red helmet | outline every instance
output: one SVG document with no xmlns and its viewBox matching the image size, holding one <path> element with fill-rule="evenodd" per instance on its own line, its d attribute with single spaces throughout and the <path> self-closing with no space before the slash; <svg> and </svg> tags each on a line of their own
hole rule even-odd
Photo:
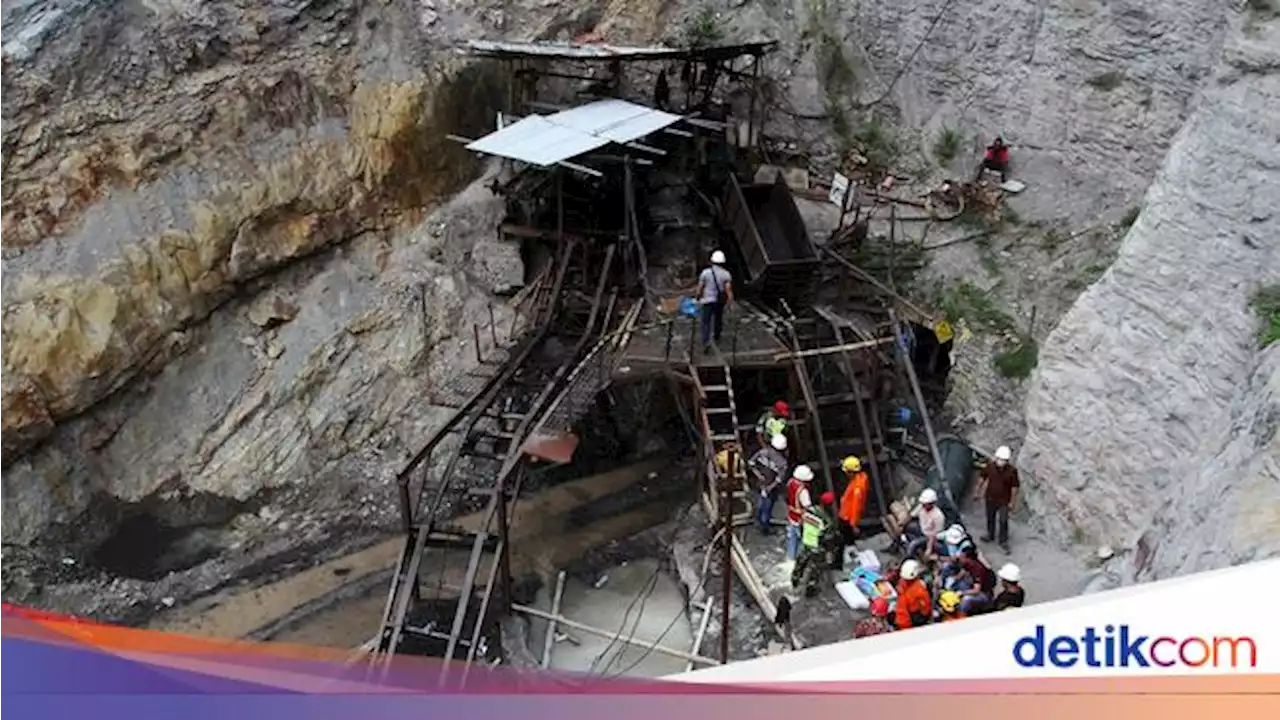
<svg viewBox="0 0 1280 720">
<path fill-rule="evenodd" d="M 873 599 L 870 603 L 870 611 L 873 616 L 878 617 L 886 617 L 889 613 L 889 602 L 885 597 L 880 596 Z"/>
<path fill-rule="evenodd" d="M 779 400 L 774 405 L 773 409 L 776 414 L 782 417 L 789 417 L 790 413 L 789 406 L 785 401 Z"/>
<path fill-rule="evenodd" d="M 834 492 L 830 491 L 826 491 L 821 495 L 820 500 L 821 504 L 826 505 L 832 505 L 835 501 L 835 496 Z"/>
</svg>

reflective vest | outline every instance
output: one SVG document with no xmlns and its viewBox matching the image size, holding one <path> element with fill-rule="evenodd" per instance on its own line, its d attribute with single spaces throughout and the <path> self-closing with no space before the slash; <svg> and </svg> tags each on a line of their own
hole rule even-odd
<svg viewBox="0 0 1280 720">
<path fill-rule="evenodd" d="M 722 450 L 715 455 L 715 464 L 718 470 L 722 473 L 729 474 L 728 463 L 728 450 Z M 735 451 L 734 470 L 731 474 L 735 477 L 741 475 L 743 459 L 740 451 Z"/>
<path fill-rule="evenodd" d="M 788 482 L 786 491 L 787 511 L 787 519 L 790 524 L 801 524 L 804 513 L 804 509 L 801 505 L 800 500 L 800 493 L 807 488 L 807 484 L 793 477 Z"/>
<path fill-rule="evenodd" d="M 819 546 L 821 539 L 827 525 L 826 519 L 814 509 L 810 508 L 804 510 L 802 518 L 802 543 L 805 547 L 815 549 Z"/>
<path fill-rule="evenodd" d="M 771 440 L 773 436 L 784 433 L 788 424 L 784 418 L 774 416 L 771 412 L 767 412 L 762 415 L 757 424 L 757 431 L 761 433 L 765 436 L 766 441 Z"/>
</svg>

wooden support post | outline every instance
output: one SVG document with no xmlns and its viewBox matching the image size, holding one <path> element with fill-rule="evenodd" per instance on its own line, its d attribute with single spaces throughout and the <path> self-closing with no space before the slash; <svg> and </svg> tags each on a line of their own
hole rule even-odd
<svg viewBox="0 0 1280 720">
<path fill-rule="evenodd" d="M 900 341 L 895 341 L 895 348 L 908 378 L 911 388 L 919 409 L 933 459 L 938 472 L 939 482 L 943 481 L 943 468 L 940 454 L 927 409 L 915 372 L 912 360 Z M 896 338 L 901 337 L 902 329 L 894 311 L 890 308 L 891 327 Z"/>
<path fill-rule="evenodd" d="M 714 599 L 710 597 L 702 608 L 701 620 L 692 645 L 691 653 L 696 656 L 700 651 L 704 636 L 708 628 L 711 616 L 714 606 Z M 694 662 L 690 659 L 686 664 L 685 671 L 688 672 L 694 670 Z"/>
<path fill-rule="evenodd" d="M 732 514 L 732 486 L 730 478 L 736 465 L 736 451 L 731 447 L 727 452 L 727 477 L 723 478 L 719 490 L 724 494 L 721 506 L 721 517 L 724 529 L 724 550 L 722 571 L 723 577 L 721 619 L 721 636 L 720 659 L 722 663 L 728 663 L 730 630 L 730 609 L 732 597 L 733 521 Z"/>
<path fill-rule="evenodd" d="M 561 603 L 566 579 L 566 571 L 559 571 L 556 586 L 552 600 L 551 609 L 551 618 L 547 620 L 548 624 L 541 660 L 541 668 L 549 668 L 551 656 L 555 640 L 557 622 L 556 618 L 559 616 Z M 696 646 L 693 651 L 695 655 L 698 649 Z"/>
<path fill-rule="evenodd" d="M 496 332 L 496 325 L 493 305 L 491 301 L 488 306 L 488 310 L 490 323 L 491 338 L 492 344 L 495 349 L 498 347 L 498 342 Z"/>
<path fill-rule="evenodd" d="M 480 341 L 479 327 L 478 324 L 473 323 L 473 336 L 476 362 L 481 364 L 482 360 Z"/>
</svg>

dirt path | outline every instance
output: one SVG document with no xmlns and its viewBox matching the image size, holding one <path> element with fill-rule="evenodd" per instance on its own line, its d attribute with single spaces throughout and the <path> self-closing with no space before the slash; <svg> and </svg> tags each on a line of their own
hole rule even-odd
<svg viewBox="0 0 1280 720">
<path fill-rule="evenodd" d="M 371 582 L 395 567 L 404 540 L 397 536 L 360 551 L 321 564 L 284 579 L 254 589 L 224 592 L 168 612 L 149 625 L 153 629 L 206 636 L 242 638 L 283 620 L 311 604 L 317 604 L 347 588 Z M 556 486 L 518 504 L 511 530 L 516 562 L 532 563 L 537 569 L 559 567 L 592 547 L 639 531 L 668 517 L 670 508 L 645 507 L 594 523 L 583 523 L 574 510 L 622 491 L 661 471 L 670 461 L 658 458 Z M 314 622 L 309 621 L 275 635 L 277 639 L 343 647 L 359 645 L 375 633 L 386 591 L 381 585 L 365 594 L 315 613 Z M 435 553 L 439 560 L 422 571 L 427 579 L 442 560 L 447 567 L 445 583 L 450 585 L 453 567 L 464 566 L 465 559 L 452 562 L 454 553 Z M 450 525 L 475 532 L 484 520 L 482 512 L 455 519 Z"/>
</svg>

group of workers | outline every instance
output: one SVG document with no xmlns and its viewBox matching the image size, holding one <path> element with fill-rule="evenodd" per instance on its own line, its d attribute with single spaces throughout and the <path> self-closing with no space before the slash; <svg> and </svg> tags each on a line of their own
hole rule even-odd
<svg viewBox="0 0 1280 720">
<path fill-rule="evenodd" d="M 925 488 L 899 539 L 905 558 L 899 567 L 885 575 L 896 591 L 896 603 L 882 596 L 871 601 L 871 616 L 858 624 L 857 636 L 917 626 L 935 621 L 943 622 L 1022 605 L 1025 599 L 1019 567 L 1009 562 L 996 571 L 987 565 L 965 528 L 957 523 L 949 525 L 935 489 Z M 825 571 L 843 567 L 844 549 L 857 541 L 870 484 L 859 457 L 849 456 L 840 463 L 846 482 L 838 502 L 834 492 L 825 492 L 815 499 L 810 486 L 816 475 L 811 467 L 801 463 L 789 471 L 787 426 L 792 414 L 787 402 L 778 400 L 759 417 L 755 429 L 758 450 L 747 460 L 747 470 L 758 491 L 755 522 L 761 534 L 773 534 L 773 508 L 781 496 L 786 502 L 786 558 L 793 563 L 791 582 L 810 596 L 817 593 Z M 1000 447 L 980 472 L 975 491 L 984 500 L 987 530 L 981 541 L 996 541 L 1008 553 L 1008 517 L 1020 485 L 1017 472 L 1010 463 L 1012 453 L 1008 447 Z"/>
</svg>

